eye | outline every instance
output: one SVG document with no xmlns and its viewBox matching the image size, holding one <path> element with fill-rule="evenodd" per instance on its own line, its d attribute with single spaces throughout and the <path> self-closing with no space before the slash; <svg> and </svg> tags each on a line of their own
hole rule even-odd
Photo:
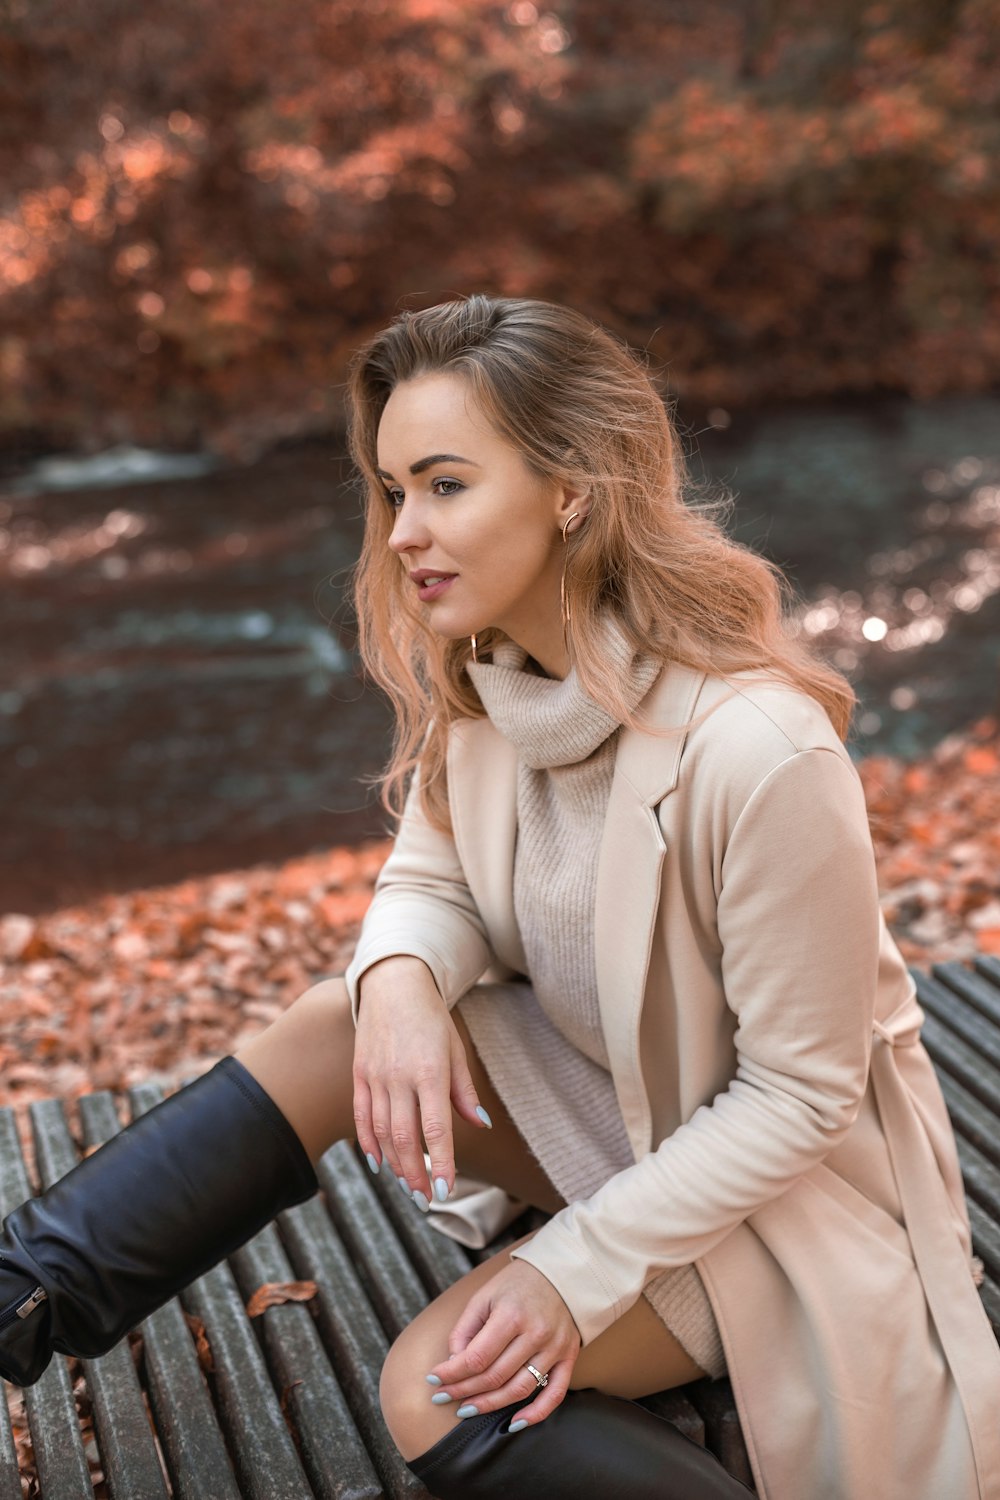
<svg viewBox="0 0 1000 1500">
<path fill-rule="evenodd" d="M 454 495 L 464 488 L 463 484 L 459 481 L 442 476 L 432 481 L 432 488 L 443 497 Z M 398 509 L 402 504 L 405 498 L 404 492 L 398 487 L 387 487 L 384 492 L 387 501 L 392 509 Z M 443 491 L 438 489 L 437 486 L 448 486 Z"/>
</svg>

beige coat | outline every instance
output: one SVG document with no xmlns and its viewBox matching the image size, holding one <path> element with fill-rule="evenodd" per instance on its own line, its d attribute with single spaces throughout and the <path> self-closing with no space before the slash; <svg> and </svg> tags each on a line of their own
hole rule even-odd
<svg viewBox="0 0 1000 1500">
<path fill-rule="evenodd" d="M 592 1196 L 561 1211 L 518 1253 L 557 1286 L 587 1343 L 629 1308 L 660 1269 L 696 1260 L 716 1313 L 759 1494 L 767 1500 L 1000 1500 L 1000 1355 L 971 1278 L 968 1223 L 952 1133 L 933 1070 L 918 1037 L 922 1017 L 909 973 L 880 913 L 874 858 L 860 779 L 821 707 L 808 696 L 752 672 L 722 680 L 670 664 L 642 706 L 648 723 L 665 728 L 714 708 L 685 738 L 622 730 L 598 871 L 595 940 L 599 997 L 612 1074 L 636 1160 Z M 425 959 L 450 1007 L 478 980 L 524 971 L 512 899 L 516 751 L 486 719 L 458 722 L 450 736 L 448 772 L 454 839 L 429 828 L 412 798 L 346 977 L 356 1004 L 358 978 L 372 962 L 397 952 Z"/>
</svg>

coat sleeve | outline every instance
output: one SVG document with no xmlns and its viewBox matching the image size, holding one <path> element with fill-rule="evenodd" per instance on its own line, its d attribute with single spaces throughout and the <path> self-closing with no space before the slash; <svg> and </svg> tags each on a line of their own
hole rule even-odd
<svg viewBox="0 0 1000 1500">
<path fill-rule="evenodd" d="M 596 1193 L 559 1211 L 515 1256 L 535 1266 L 557 1287 L 587 1344 L 628 1309 L 659 1271 L 695 1261 L 756 1210 L 782 1193 L 823 1159 L 851 1127 L 866 1089 L 878 972 L 879 906 L 874 856 L 861 783 L 854 768 L 836 750 L 826 747 L 797 750 L 767 772 L 747 798 L 725 840 L 716 917 L 725 1000 L 737 1018 L 735 1074 L 728 1087 L 632 1166 L 610 1178 Z"/>
<path fill-rule="evenodd" d="M 358 983 L 365 970 L 382 959 L 397 955 L 415 956 L 426 962 L 449 1011 L 484 972 L 493 958 L 485 927 L 465 877 L 454 839 L 429 824 L 420 806 L 418 775 L 413 775 L 400 826 L 391 852 L 376 881 L 373 900 L 365 916 L 352 960 L 345 973 L 355 1024 L 358 1018 Z"/>
</svg>

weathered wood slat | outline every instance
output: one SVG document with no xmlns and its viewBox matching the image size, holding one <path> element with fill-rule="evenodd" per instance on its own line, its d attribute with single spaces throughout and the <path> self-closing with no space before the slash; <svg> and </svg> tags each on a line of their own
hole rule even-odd
<svg viewBox="0 0 1000 1500">
<path fill-rule="evenodd" d="M 301 1500 L 311 1492 L 272 1386 L 230 1267 L 223 1263 L 204 1274 L 181 1293 L 183 1307 L 202 1321 L 213 1359 L 209 1379 L 242 1494 L 249 1500 Z"/>
<path fill-rule="evenodd" d="M 978 1255 L 983 1262 L 988 1277 L 1000 1285 L 1000 1227 L 974 1199 L 968 1196 L 967 1201 L 974 1253 Z"/>
<path fill-rule="evenodd" d="M 203 1500 L 208 1493 L 216 1500 L 241 1500 L 238 1485 L 195 1349 L 194 1341 L 179 1301 L 175 1298 L 138 1325 L 142 1338 L 142 1368 L 156 1431 L 162 1448 L 175 1500 Z M 120 1122 L 110 1093 L 102 1091 L 80 1097 L 79 1104 L 84 1143 L 89 1147 L 103 1143 L 119 1130 Z"/>
<path fill-rule="evenodd" d="M 975 1148 L 981 1158 L 989 1164 L 1000 1181 L 1000 1121 L 957 1081 L 946 1073 L 939 1073 L 938 1078 L 958 1142 L 966 1141 Z M 996 1210 L 1000 1218 L 1000 1202 Z"/>
<path fill-rule="evenodd" d="M 41 1494 L 63 1497 L 67 1500 L 93 1500 L 93 1486 L 83 1444 L 82 1434 L 66 1360 L 56 1356 L 35 1384 L 25 1389 L 24 1399 Z"/>
<path fill-rule="evenodd" d="M 988 1276 L 979 1289 L 981 1299 L 992 1326 L 995 1337 L 1000 1341 L 1000 1283 Z"/>
<path fill-rule="evenodd" d="M 317 1500 L 377 1500 L 383 1490 L 321 1342 L 312 1315 L 303 1304 L 290 1303 L 269 1307 L 253 1323 L 258 1328 L 271 1375 L 280 1393 L 280 1403 L 296 1435 L 300 1458 Z M 245 1303 L 263 1284 L 289 1282 L 297 1279 L 279 1238 L 278 1229 L 272 1223 L 229 1258 Z"/>
<path fill-rule="evenodd" d="M 940 1022 L 973 1048 L 994 1068 L 1000 1067 L 1000 1029 L 934 977 L 927 977 L 918 982 L 918 997 L 922 1006 Z"/>
<path fill-rule="evenodd" d="M 0 1220 L 28 1196 L 28 1183 L 22 1160 L 14 1113 L 10 1108 L 0 1108 Z M 0 1500 L 22 1500 L 18 1460 L 5 1391 L 0 1390 Z"/>
<path fill-rule="evenodd" d="M 388 1350 L 388 1341 L 319 1195 L 281 1215 L 282 1236 L 297 1277 L 317 1280 L 319 1327 L 354 1419 L 391 1500 L 426 1495 L 426 1491 L 405 1464 L 388 1435 L 381 1413 L 378 1390 L 381 1369 Z"/>
<path fill-rule="evenodd" d="M 403 1193 L 391 1172 L 387 1169 L 372 1179 L 373 1188 L 409 1260 L 415 1269 L 430 1297 L 437 1296 L 469 1271 L 474 1263 L 466 1249 L 457 1242 L 431 1228 L 426 1217 L 418 1212 Z"/>
<path fill-rule="evenodd" d="M 22 1500 L 23 1494 L 10 1415 L 4 1391 L 0 1390 L 0 1500 Z"/>
<path fill-rule="evenodd" d="M 39 1380 L 24 1391 L 25 1408 L 42 1494 L 66 1500 L 92 1500 L 93 1491 L 66 1359 L 56 1356 Z M 3 1132 L 0 1160 L 0 1210 L 4 1216 L 30 1196 L 30 1187 L 21 1152 L 13 1111 L 4 1108 L 0 1113 Z"/>
<path fill-rule="evenodd" d="M 249 1500 L 302 1500 L 311 1493 L 231 1270 L 224 1261 L 184 1289 L 180 1298 L 185 1309 L 203 1321 L 214 1365 L 209 1379 L 241 1492 Z M 140 1114 L 157 1102 L 162 1092 L 148 1085 L 135 1101 Z"/>
<path fill-rule="evenodd" d="M 996 1223 L 998 1218 L 998 1191 L 1000 1187 L 1000 1173 L 968 1142 L 959 1136 L 957 1140 L 958 1153 L 965 1185 L 968 1205 L 978 1204 L 987 1218 Z M 990 1241 L 984 1239 L 983 1243 L 988 1247 L 990 1268 L 994 1275 L 1000 1276 L 1000 1266 L 997 1262 Z"/>
<path fill-rule="evenodd" d="M 730 1380 L 725 1377 L 718 1380 L 705 1379 L 685 1386 L 685 1393 L 703 1419 L 707 1446 L 714 1452 L 729 1472 L 749 1486 L 753 1487 L 753 1477 L 736 1409 Z"/>
<path fill-rule="evenodd" d="M 990 983 L 984 972 L 968 969 L 963 963 L 956 961 L 947 961 L 932 965 L 933 978 L 958 996 L 989 1022 L 995 1028 L 1000 1028 L 1000 990 Z"/>
<path fill-rule="evenodd" d="M 362 1169 L 352 1146 L 343 1140 L 327 1151 L 316 1169 L 330 1214 L 342 1242 L 389 1339 L 393 1339 L 426 1307 L 429 1297 L 371 1185 L 374 1178 L 366 1166 Z M 420 1211 L 404 1202 L 414 1216 Z M 394 1184 L 397 1193 L 402 1197 L 398 1184 Z"/>
<path fill-rule="evenodd" d="M 671 1422 L 686 1436 L 703 1447 L 707 1444 L 704 1419 L 681 1389 L 672 1389 L 641 1398 L 638 1404 Z"/>
<path fill-rule="evenodd" d="M 993 986 L 1000 990 L 1000 957 L 985 954 L 975 956 L 973 960 L 974 971 L 985 977 Z"/>
<path fill-rule="evenodd" d="M 95 1430 L 109 1488 L 115 1500 L 168 1500 L 168 1492 L 129 1345 L 124 1339 L 102 1357 L 80 1360 L 93 1408 Z M 34 1103 L 29 1108 L 38 1165 L 43 1187 L 47 1188 L 74 1168 L 78 1159 L 60 1100 L 50 1099 Z"/>
<path fill-rule="evenodd" d="M 986 1108 L 1000 1119 L 1000 1075 L 995 1067 L 979 1056 L 971 1045 L 961 1039 L 928 1012 L 922 1032 L 922 1039 L 940 1077 L 944 1073 L 950 1074 L 970 1093 L 983 1103 Z"/>
</svg>

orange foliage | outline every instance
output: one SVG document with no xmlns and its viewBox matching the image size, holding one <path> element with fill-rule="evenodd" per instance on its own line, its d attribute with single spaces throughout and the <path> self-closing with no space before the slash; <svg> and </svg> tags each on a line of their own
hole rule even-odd
<svg viewBox="0 0 1000 1500">
<path fill-rule="evenodd" d="M 921 764 L 909 766 L 887 756 L 872 757 L 860 764 L 876 849 L 884 915 L 906 959 L 922 965 L 948 958 L 967 958 L 976 953 L 1000 954 L 1000 730 L 995 719 L 986 717 L 973 725 L 967 736 L 949 735 Z"/>
<path fill-rule="evenodd" d="M 774 0 L 768 5 L 588 0 L 408 0 L 405 4 L 304 0 L 292 10 L 261 0 L 232 5 L 151 2 L 106 26 L 100 8 L 16 5 L 0 28 L 0 284 L 6 333 L 0 343 L 0 444 L 24 437 L 90 448 L 125 439 L 212 448 L 246 458 L 277 439 L 336 428 L 346 354 L 399 305 L 474 289 L 555 297 L 591 311 L 667 364 L 678 395 L 722 405 L 848 390 L 897 389 L 918 394 L 993 386 L 1000 371 L 1000 192 L 996 172 L 1000 0 L 894 0 L 843 7 Z"/>
<path fill-rule="evenodd" d="M 296 996 L 320 978 L 343 970 L 388 845 L 383 841 L 231 874 L 183 881 L 176 886 L 103 897 L 92 904 L 34 917 L 13 913 L 0 917 L 0 1055 L 5 1059 L 0 1087 L 0 1104 L 14 1104 L 52 1094 L 70 1098 L 95 1088 L 122 1090 L 144 1078 L 155 1078 L 168 1088 L 178 1085 L 187 1070 L 197 1074 L 276 1018 Z"/>
</svg>

